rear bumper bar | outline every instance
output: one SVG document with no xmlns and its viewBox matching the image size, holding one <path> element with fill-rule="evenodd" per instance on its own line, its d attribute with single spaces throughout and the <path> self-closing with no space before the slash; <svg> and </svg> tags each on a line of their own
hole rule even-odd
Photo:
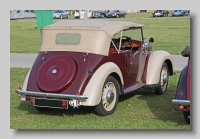
<svg viewBox="0 0 200 139">
<path fill-rule="evenodd" d="M 51 93 L 41 92 L 27 91 L 20 90 L 16 90 L 14 91 L 20 95 L 35 96 L 41 97 L 56 98 L 61 98 L 65 99 L 63 98 L 72 99 L 77 99 L 84 100 L 88 99 L 88 96 L 82 95 L 77 95 L 63 94 Z"/>
<path fill-rule="evenodd" d="M 184 104 L 182 105 L 186 106 L 190 105 L 190 100 L 183 100 L 173 99 L 172 102 L 174 104 Z"/>
</svg>

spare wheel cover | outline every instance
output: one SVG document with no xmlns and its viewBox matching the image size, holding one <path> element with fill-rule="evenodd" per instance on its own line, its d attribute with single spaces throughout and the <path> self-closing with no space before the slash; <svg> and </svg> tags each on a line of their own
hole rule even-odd
<svg viewBox="0 0 200 139">
<path fill-rule="evenodd" d="M 42 65 L 39 69 L 37 73 L 36 78 L 37 84 L 40 89 L 45 92 L 61 92 L 67 88 L 71 83 L 74 79 L 76 75 L 77 69 L 76 63 L 75 63 L 73 59 L 68 56 L 65 56 L 61 55 L 59 56 L 55 56 L 51 58 L 44 63 Z"/>
</svg>

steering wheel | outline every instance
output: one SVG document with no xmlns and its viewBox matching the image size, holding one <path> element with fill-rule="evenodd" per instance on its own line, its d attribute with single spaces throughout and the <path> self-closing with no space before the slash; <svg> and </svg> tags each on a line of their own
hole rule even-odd
<svg viewBox="0 0 200 139">
<path fill-rule="evenodd" d="M 122 38 L 127 38 L 125 39 L 129 41 L 129 43 L 132 43 L 132 38 L 127 36 L 122 36 Z"/>
</svg>

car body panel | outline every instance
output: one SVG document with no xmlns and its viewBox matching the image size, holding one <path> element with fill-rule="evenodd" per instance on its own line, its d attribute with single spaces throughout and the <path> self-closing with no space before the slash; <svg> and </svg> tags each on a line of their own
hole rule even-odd
<svg viewBox="0 0 200 139">
<path fill-rule="evenodd" d="M 146 81 L 146 85 L 154 84 L 158 84 L 160 76 L 161 75 L 157 73 L 160 73 L 160 68 L 161 70 L 162 65 L 156 63 L 162 63 L 166 61 L 166 60 L 170 60 L 169 61 L 171 65 L 171 67 L 170 71 L 172 71 L 168 74 L 173 75 L 173 60 L 171 56 L 168 52 L 160 50 L 161 51 L 155 51 L 151 53 L 148 64 L 147 73 Z"/>
<path fill-rule="evenodd" d="M 94 74 L 88 83 L 83 94 L 83 95 L 90 96 L 85 102 L 83 101 L 82 100 L 82 105 L 89 106 L 94 106 L 100 103 L 102 92 L 103 85 L 105 81 L 108 76 L 109 75 L 113 73 L 117 73 L 118 76 L 119 74 L 121 84 L 123 85 L 124 84 L 123 77 L 121 71 L 117 65 L 115 63 L 111 62 L 107 62 L 100 66 Z M 102 74 L 103 73 L 105 74 Z"/>
</svg>

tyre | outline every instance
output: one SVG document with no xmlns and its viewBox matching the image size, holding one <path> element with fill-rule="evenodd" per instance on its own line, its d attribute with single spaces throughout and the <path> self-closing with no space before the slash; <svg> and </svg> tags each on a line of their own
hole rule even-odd
<svg viewBox="0 0 200 139">
<path fill-rule="evenodd" d="M 35 109 L 42 112 L 45 111 L 49 110 L 49 108 L 45 107 L 35 107 Z"/>
<path fill-rule="evenodd" d="M 183 110 L 183 115 L 186 123 L 190 124 L 190 112 L 184 111 Z"/>
<path fill-rule="evenodd" d="M 168 84 L 168 77 L 169 73 L 168 75 L 169 71 L 168 73 L 168 67 L 166 63 L 167 62 L 164 62 L 161 68 L 160 74 L 160 78 L 158 86 L 155 90 L 156 94 L 160 95 L 166 93 Z"/>
<path fill-rule="evenodd" d="M 114 113 L 117 107 L 118 102 L 119 98 L 120 90 L 120 86 L 118 82 L 114 77 L 110 76 L 108 76 L 104 83 L 102 90 L 101 100 L 100 102 L 95 108 L 96 113 L 101 116 L 105 116 L 110 115 Z"/>
</svg>

